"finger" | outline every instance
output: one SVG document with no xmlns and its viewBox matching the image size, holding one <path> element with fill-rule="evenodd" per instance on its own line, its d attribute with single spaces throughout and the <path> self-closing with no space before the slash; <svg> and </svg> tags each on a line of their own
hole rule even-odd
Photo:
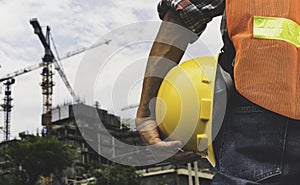
<svg viewBox="0 0 300 185">
<path fill-rule="evenodd" d="M 181 147 L 182 145 L 181 141 L 172 141 L 164 142 L 166 141 L 161 141 L 157 143 L 156 146 L 159 147 L 168 148 L 173 150 L 177 148 L 177 147 Z"/>
<path fill-rule="evenodd" d="M 177 149 L 181 146 L 181 142 L 179 141 L 170 141 L 166 142 L 164 141 L 160 141 L 153 145 L 152 146 L 151 151 L 155 153 L 156 155 L 160 156 L 164 156 L 164 158 L 168 158 L 172 156 L 178 152 L 179 150 Z"/>
</svg>

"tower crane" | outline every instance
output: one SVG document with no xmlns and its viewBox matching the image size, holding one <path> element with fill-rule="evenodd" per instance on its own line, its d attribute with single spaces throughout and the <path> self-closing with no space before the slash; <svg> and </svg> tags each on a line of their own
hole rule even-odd
<svg viewBox="0 0 300 185">
<path fill-rule="evenodd" d="M 17 70 L 12 72 L 5 75 L 0 78 L 0 82 L 6 81 L 7 80 L 24 74 L 38 69 L 42 67 L 44 64 L 43 62 L 39 62 L 41 63 L 31 65 L 24 68 L 20 69 Z M 106 40 L 108 41 L 100 42 L 95 44 L 90 47 L 84 47 L 78 50 L 71 52 L 67 52 L 63 57 L 59 58 L 59 60 L 63 60 L 74 56 L 84 52 L 91 49 L 95 48 L 102 45 L 107 44 L 107 45 L 112 41 L 110 40 Z"/>
<path fill-rule="evenodd" d="M 13 99 L 12 100 L 11 93 L 11 85 L 15 83 L 15 79 L 14 78 L 7 80 L 4 84 L 6 88 L 5 89 L 5 93 L 4 104 L 1 105 L 1 106 L 5 112 L 4 117 L 5 121 L 4 134 L 4 141 L 8 141 L 10 137 L 10 114 L 12 107 L 13 107 L 11 103 Z"/>
<path fill-rule="evenodd" d="M 5 140 L 9 140 L 10 117 L 11 107 L 12 109 L 11 100 L 12 102 L 11 93 L 11 86 L 15 81 L 15 77 L 25 74 L 38 69 L 42 67 L 42 80 L 41 84 L 43 97 L 43 106 L 42 125 L 49 129 L 51 128 L 50 121 L 51 123 L 51 118 L 52 98 L 54 82 L 52 80 L 53 73 L 52 70 L 52 65 L 54 65 L 55 70 L 56 70 L 67 88 L 72 97 L 75 102 L 78 102 L 79 100 L 71 86 L 65 74 L 63 69 L 57 61 L 63 60 L 97 47 L 106 44 L 108 45 L 112 40 L 108 40 L 103 42 L 96 43 L 90 47 L 84 47 L 80 49 L 73 52 L 69 52 L 59 59 L 58 55 L 56 59 L 51 49 L 50 44 L 50 28 L 48 25 L 46 28 L 46 36 L 43 35 L 42 29 L 37 19 L 33 17 L 30 22 L 34 29 L 34 33 L 38 36 L 45 50 L 45 53 L 43 58 L 43 62 L 26 67 L 7 74 L 0 78 L 0 82 L 5 82 L 4 84 L 6 87 L 5 93 L 6 97 L 4 99 L 5 103 L 2 105 L 4 112 L 5 116 L 5 127 L 4 125 L 5 137 L 4 135 Z"/>
<path fill-rule="evenodd" d="M 137 108 L 139 105 L 140 104 L 134 104 L 126 106 L 122 108 L 121 107 L 121 111 L 123 111 L 129 109 Z"/>
</svg>

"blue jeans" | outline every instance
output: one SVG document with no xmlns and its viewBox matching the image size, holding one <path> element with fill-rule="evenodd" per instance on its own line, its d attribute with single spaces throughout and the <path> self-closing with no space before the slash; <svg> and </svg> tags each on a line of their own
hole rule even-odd
<svg viewBox="0 0 300 185">
<path fill-rule="evenodd" d="M 213 179 L 213 185 L 300 185 L 300 121 L 287 118 L 262 108 L 250 102 L 237 93 L 235 93 L 234 98 L 231 102 L 232 106 L 224 121 L 221 130 L 214 142 L 214 146 L 217 163 L 217 173 Z"/>
</svg>

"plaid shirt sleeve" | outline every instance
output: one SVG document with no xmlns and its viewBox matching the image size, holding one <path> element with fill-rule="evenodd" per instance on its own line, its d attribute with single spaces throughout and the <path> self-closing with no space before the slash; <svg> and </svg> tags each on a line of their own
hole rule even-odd
<svg viewBox="0 0 300 185">
<path fill-rule="evenodd" d="M 158 6 L 158 10 L 160 18 L 162 19 L 167 11 L 168 10 L 170 9 L 174 11 L 178 12 L 183 22 L 185 23 L 186 27 L 195 33 L 199 36 L 205 30 L 207 23 L 211 21 L 213 17 L 224 14 L 223 13 L 225 8 L 225 0 L 161 0 L 161 1 Z"/>
</svg>

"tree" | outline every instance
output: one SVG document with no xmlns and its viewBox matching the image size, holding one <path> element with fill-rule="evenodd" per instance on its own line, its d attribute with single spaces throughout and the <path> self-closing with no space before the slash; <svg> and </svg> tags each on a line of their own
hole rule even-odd
<svg viewBox="0 0 300 185">
<path fill-rule="evenodd" d="M 92 167 L 89 171 L 89 175 L 94 177 L 98 180 L 96 185 L 102 185 L 106 184 L 113 185 L 121 185 L 119 184 L 126 185 L 138 185 L 140 181 L 140 175 L 136 173 L 136 168 L 134 167 L 123 166 L 116 164 L 113 164 L 109 165 L 103 165 L 99 168 L 96 168 Z"/>
<path fill-rule="evenodd" d="M 64 144 L 59 141 L 55 138 L 51 137 L 26 136 L 22 140 L 10 143 L 6 148 L 3 156 L 1 157 L 15 165 L 11 174 L 15 174 L 16 181 L 21 181 L 21 185 L 32 185 L 36 183 L 38 179 L 41 175 L 46 176 L 53 174 L 58 177 L 62 172 L 62 170 L 70 166 L 75 158 L 74 153 L 75 153 L 71 147 Z"/>
</svg>

